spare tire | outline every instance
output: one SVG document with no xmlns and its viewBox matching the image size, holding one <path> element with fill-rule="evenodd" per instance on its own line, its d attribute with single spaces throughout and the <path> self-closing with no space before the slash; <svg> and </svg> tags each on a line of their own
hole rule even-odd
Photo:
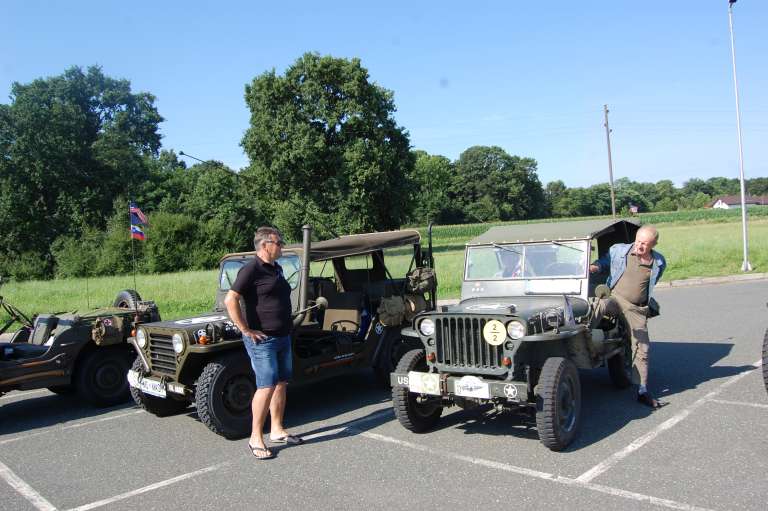
<svg viewBox="0 0 768 511">
<path fill-rule="evenodd" d="M 135 309 L 138 307 L 138 303 L 142 301 L 140 296 L 137 291 L 130 289 L 120 290 L 117 295 L 113 303 L 113 306 L 123 308 Z"/>
</svg>

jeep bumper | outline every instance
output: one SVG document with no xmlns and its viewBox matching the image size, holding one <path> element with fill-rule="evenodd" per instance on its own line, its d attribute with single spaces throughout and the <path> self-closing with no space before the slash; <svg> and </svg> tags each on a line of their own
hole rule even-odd
<svg viewBox="0 0 768 511">
<path fill-rule="evenodd" d="M 180 383 L 174 382 L 168 382 L 163 378 L 159 378 L 141 375 L 138 371 L 129 370 L 127 374 L 127 378 L 129 385 L 149 395 L 162 398 L 167 398 L 169 392 L 184 397 L 192 393 L 191 389 Z"/>
<path fill-rule="evenodd" d="M 526 382 L 490 380 L 471 375 L 457 376 L 443 374 L 412 371 L 408 373 L 391 373 L 391 386 L 396 387 L 405 387 L 414 393 L 447 397 L 459 397 L 481 399 L 493 399 L 500 398 L 513 403 L 527 403 L 528 389 Z"/>
</svg>

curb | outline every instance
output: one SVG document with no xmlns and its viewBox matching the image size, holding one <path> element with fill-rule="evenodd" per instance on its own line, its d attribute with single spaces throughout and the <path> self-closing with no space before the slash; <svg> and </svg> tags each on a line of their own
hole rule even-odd
<svg viewBox="0 0 768 511">
<path fill-rule="evenodd" d="M 711 277 L 694 277 L 686 279 L 677 280 L 666 282 L 663 281 L 655 285 L 655 288 L 687 287 L 691 287 L 703 285 L 722 284 L 728 283 L 749 281 L 768 280 L 768 273 L 752 273 L 748 274 L 742 274 Z M 454 305 L 459 303 L 460 299 L 456 298 L 450 299 L 441 299 L 437 300 L 437 306 L 448 305 Z"/>
<path fill-rule="evenodd" d="M 718 284 L 747 281 L 765 280 L 768 279 L 768 273 L 752 273 L 750 274 L 742 274 L 711 277 L 693 277 L 691 278 L 666 282 L 661 282 L 655 285 L 656 288 L 683 287 L 687 287 L 703 285 Z"/>
</svg>

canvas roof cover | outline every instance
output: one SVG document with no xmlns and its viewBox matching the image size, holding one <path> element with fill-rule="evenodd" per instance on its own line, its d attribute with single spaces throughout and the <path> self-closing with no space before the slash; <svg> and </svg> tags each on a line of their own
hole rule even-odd
<svg viewBox="0 0 768 511">
<path fill-rule="evenodd" d="M 484 233 L 469 241 L 466 245 L 478 245 L 494 243 L 560 240 L 584 239 L 593 238 L 606 233 L 622 230 L 632 232 L 639 227 L 639 222 L 632 219 L 626 220 L 600 219 L 598 220 L 585 220 L 558 222 L 549 222 L 507 225 L 493 227 Z M 633 236 L 627 236 L 630 240 Z"/>
<path fill-rule="evenodd" d="M 325 241 L 312 242 L 310 261 L 319 261 L 348 256 L 368 253 L 387 248 L 416 244 L 420 242 L 420 233 L 416 230 L 402 230 L 396 231 L 378 232 L 343 236 Z M 285 249 L 298 252 L 302 252 L 302 243 L 286 245 Z M 238 254 L 231 254 L 225 257 L 235 255 L 252 255 L 256 252 L 247 252 Z"/>
</svg>

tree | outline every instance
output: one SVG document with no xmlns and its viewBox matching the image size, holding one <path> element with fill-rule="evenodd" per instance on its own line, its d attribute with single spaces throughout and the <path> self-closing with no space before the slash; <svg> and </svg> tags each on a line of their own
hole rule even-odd
<svg viewBox="0 0 768 511">
<path fill-rule="evenodd" d="M 393 93 L 369 81 L 369 75 L 358 59 L 342 59 L 308 53 L 301 57 L 280 76 L 273 70 L 257 77 L 246 87 L 245 98 L 251 113 L 250 125 L 241 143 L 250 159 L 250 165 L 243 172 L 245 185 L 265 215 L 286 204 L 294 210 L 317 210 L 331 224 L 326 228 L 317 225 L 320 234 L 370 231 L 397 228 L 406 218 L 408 178 L 414 163 L 406 131 L 395 123 Z M 281 215 L 279 220 L 289 222 L 279 226 L 297 238 L 301 223 L 312 218 L 298 219 L 291 215 Z"/>
<path fill-rule="evenodd" d="M 32 254 L 47 263 L 46 273 L 50 274 L 53 262 L 50 252 L 51 241 L 62 235 L 78 236 L 88 226 L 104 228 L 116 195 L 126 196 L 148 177 L 144 157 L 156 154 L 160 146 L 159 123 L 163 120 L 153 105 L 154 97 L 147 93 L 131 93 L 129 81 L 109 78 L 97 67 L 89 67 L 86 72 L 75 66 L 58 76 L 35 80 L 28 84 L 13 83 L 10 104 L 0 106 L 0 242 L 11 255 Z"/>
<path fill-rule="evenodd" d="M 452 188 L 453 199 L 460 205 L 467 221 L 509 220 L 541 217 L 545 212 L 544 193 L 536 172 L 536 160 L 510 155 L 498 146 L 475 146 L 463 151 L 456 164 L 456 170 Z"/>
<path fill-rule="evenodd" d="M 763 196 L 768 195 L 768 177 L 760 177 L 747 180 L 745 184 L 747 190 L 750 195 L 755 196 Z"/>
<path fill-rule="evenodd" d="M 547 212 L 552 216 L 562 216 L 555 213 L 555 209 L 558 202 L 565 194 L 567 190 L 565 183 L 561 180 L 558 180 L 547 183 L 544 191 L 547 207 Z"/>
<path fill-rule="evenodd" d="M 412 194 L 410 194 L 411 210 L 410 222 L 425 225 L 430 222 L 440 222 L 449 217 L 450 203 L 449 198 L 450 186 L 454 171 L 454 166 L 448 158 L 438 155 L 431 155 L 424 151 L 414 151 L 415 163 L 410 180 L 413 184 Z"/>
</svg>

